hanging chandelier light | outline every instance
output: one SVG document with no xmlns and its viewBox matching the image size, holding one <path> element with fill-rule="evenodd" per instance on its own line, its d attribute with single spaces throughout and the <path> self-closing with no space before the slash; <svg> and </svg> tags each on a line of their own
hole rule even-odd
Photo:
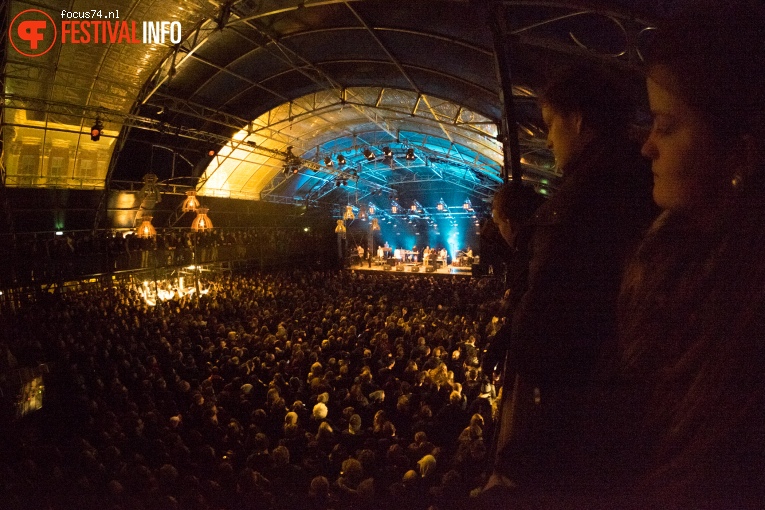
<svg viewBox="0 0 765 510">
<path fill-rule="evenodd" d="M 463 209 L 467 211 L 471 211 L 472 209 L 472 204 L 470 200 L 471 199 L 466 199 L 463 205 Z"/>
<path fill-rule="evenodd" d="M 368 210 L 368 211 L 370 215 L 374 215 L 376 211 L 376 209 L 375 205 L 370 203 Z"/>
<path fill-rule="evenodd" d="M 374 231 L 379 231 L 380 229 L 380 227 L 379 222 L 377 218 L 373 218 L 371 224 L 371 230 Z"/>
<path fill-rule="evenodd" d="M 197 215 L 193 221 L 191 227 L 192 230 L 196 232 L 202 232 L 213 229 L 212 223 L 206 213 L 210 210 L 207 208 L 201 207 L 197 209 Z"/>
<path fill-rule="evenodd" d="M 143 180 L 143 185 L 140 191 L 141 199 L 142 199 L 148 196 L 152 197 L 156 203 L 161 203 L 161 194 L 158 185 L 158 175 L 151 173 L 144 175 Z"/>
<path fill-rule="evenodd" d="M 142 222 L 135 230 L 135 235 L 140 238 L 152 238 L 156 235 L 156 231 L 152 224 L 151 225 L 152 216 L 142 216 Z"/>
<path fill-rule="evenodd" d="M 347 205 L 345 209 L 345 211 L 343 217 L 344 220 L 355 220 L 355 216 L 352 205 Z"/>
<path fill-rule="evenodd" d="M 196 196 L 196 190 L 191 190 L 186 192 L 187 196 L 182 205 L 182 212 L 195 212 L 201 205 L 199 201 Z"/>
<path fill-rule="evenodd" d="M 448 208 L 446 204 L 443 199 L 440 199 L 437 205 L 437 210 L 441 212 L 443 212 L 447 210 Z"/>
<path fill-rule="evenodd" d="M 392 214 L 397 214 L 399 211 L 400 207 L 398 203 L 394 200 L 391 203 L 391 210 Z"/>
<path fill-rule="evenodd" d="M 341 234 L 346 233 L 346 227 L 344 223 L 344 220 L 338 219 L 336 223 L 335 233 Z"/>
</svg>

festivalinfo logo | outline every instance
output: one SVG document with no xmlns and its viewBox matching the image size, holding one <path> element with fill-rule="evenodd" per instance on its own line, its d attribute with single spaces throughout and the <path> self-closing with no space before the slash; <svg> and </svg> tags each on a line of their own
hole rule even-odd
<svg viewBox="0 0 765 510">
<path fill-rule="evenodd" d="M 121 20 L 119 9 L 111 10 L 94 9 L 83 11 L 75 11 L 61 10 L 58 22 L 50 14 L 38 9 L 27 9 L 16 15 L 9 26 L 9 39 L 13 47 L 19 54 L 29 57 L 41 57 L 51 50 L 59 38 L 61 44 L 97 45 L 104 44 L 164 44 L 168 42 L 174 44 L 180 43 L 182 38 L 182 29 L 180 21 L 149 21 Z"/>
</svg>

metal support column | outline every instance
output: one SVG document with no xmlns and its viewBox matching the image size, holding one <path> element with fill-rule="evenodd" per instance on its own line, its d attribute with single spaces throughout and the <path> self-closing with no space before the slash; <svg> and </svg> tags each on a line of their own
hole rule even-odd
<svg viewBox="0 0 765 510">
<path fill-rule="evenodd" d="M 511 59 L 514 48 L 514 36 L 507 31 L 506 10 L 502 2 L 484 0 L 485 4 L 488 25 L 492 34 L 495 54 L 495 67 L 500 88 L 499 92 L 503 110 L 502 121 L 500 128 L 499 139 L 503 144 L 503 159 L 502 178 L 507 182 L 509 176 L 514 183 L 521 184 L 522 170 L 520 160 L 520 148 L 514 108 L 514 101 L 512 87 Z"/>
</svg>

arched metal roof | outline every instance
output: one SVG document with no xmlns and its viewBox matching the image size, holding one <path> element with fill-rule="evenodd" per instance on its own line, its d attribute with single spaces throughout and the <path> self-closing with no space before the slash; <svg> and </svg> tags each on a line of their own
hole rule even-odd
<svg viewBox="0 0 765 510">
<path fill-rule="evenodd" d="M 653 19 L 667 11 L 666 1 L 650 4 L 634 1 L 593 2 L 422 0 L 297 1 L 293 0 L 116 0 L 100 4 L 103 15 L 116 11 L 123 22 L 178 21 L 184 38 L 179 44 L 66 44 L 58 42 L 41 58 L 29 58 L 16 51 L 10 31 L 4 45 L 3 167 L 7 186 L 102 188 L 121 181 L 139 181 L 145 172 L 197 186 L 200 195 L 306 204 L 345 204 L 351 192 L 357 201 L 377 196 L 417 195 L 417 189 L 478 201 L 487 199 L 502 180 L 501 120 L 503 111 L 490 20 L 496 17 L 509 43 L 515 116 L 526 178 L 544 184 L 557 177 L 547 150 L 533 91 L 550 71 L 576 59 L 596 59 L 627 71 L 640 61 L 639 46 Z M 78 12 L 93 8 L 78 0 L 12 0 L 4 13 L 9 26 L 27 8 L 45 11 L 60 25 L 63 11 Z M 105 130 L 99 142 L 91 142 L 88 129 L 98 118 Z"/>
</svg>

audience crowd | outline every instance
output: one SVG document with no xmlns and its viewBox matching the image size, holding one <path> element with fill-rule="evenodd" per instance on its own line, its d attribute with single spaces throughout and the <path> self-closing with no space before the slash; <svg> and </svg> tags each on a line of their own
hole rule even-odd
<svg viewBox="0 0 765 510">
<path fill-rule="evenodd" d="M 501 294 L 497 279 L 307 271 L 219 276 L 204 284 L 211 290 L 199 300 L 187 296 L 148 307 L 133 288 L 65 294 L 20 310 L 6 330 L 0 367 L 28 366 L 43 362 L 51 366 L 43 409 L 15 423 L 2 441 L 0 488 L 7 509 L 159 510 L 170 509 L 261 509 L 468 508 L 471 490 L 484 484 L 494 425 L 496 391 L 492 375 L 481 373 L 481 349 L 496 331 L 495 306 L 486 299 Z"/>
</svg>

